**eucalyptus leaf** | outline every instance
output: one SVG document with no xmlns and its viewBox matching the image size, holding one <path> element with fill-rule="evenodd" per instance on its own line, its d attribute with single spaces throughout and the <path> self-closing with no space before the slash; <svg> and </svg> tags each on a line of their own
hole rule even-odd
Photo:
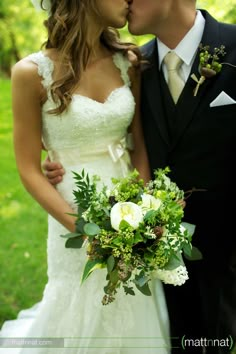
<svg viewBox="0 0 236 354">
<path fill-rule="evenodd" d="M 83 244 L 84 240 L 81 236 L 78 237 L 70 238 L 66 241 L 65 246 L 67 248 L 81 248 Z"/>
<path fill-rule="evenodd" d="M 97 224 L 93 223 L 88 223 L 84 225 L 84 231 L 86 234 L 86 235 L 90 236 L 94 236 L 100 233 L 100 228 Z"/>
<path fill-rule="evenodd" d="M 60 237 L 68 239 L 71 238 L 73 238 L 81 236 L 79 233 L 66 233 L 68 234 L 60 235 Z"/>
<path fill-rule="evenodd" d="M 80 219 L 76 221 L 76 231 L 82 234 L 84 234 L 84 226 L 86 223 L 84 219 L 82 218 L 80 218 Z"/>
<path fill-rule="evenodd" d="M 184 255 L 186 258 L 187 259 L 192 261 L 196 260 L 200 260 L 204 257 L 203 256 L 201 252 L 198 248 L 193 246 L 191 250 L 191 254 L 189 256 L 188 252 L 186 255 L 185 250 L 184 248 Z"/>
<path fill-rule="evenodd" d="M 183 259 L 181 254 L 179 253 L 177 254 L 175 254 L 171 256 L 168 262 L 165 266 L 164 269 L 167 270 L 171 270 L 175 269 L 180 266 L 183 265 L 184 265 Z"/>
<path fill-rule="evenodd" d="M 186 258 L 190 259 L 192 255 L 192 246 L 188 243 L 186 244 L 184 244 L 183 249 L 184 254 Z"/>
<path fill-rule="evenodd" d="M 196 226 L 193 224 L 188 223 L 184 222 L 181 223 L 181 224 L 186 230 L 187 228 L 188 233 L 192 236 L 194 234 Z"/>
<path fill-rule="evenodd" d="M 149 287 L 148 283 L 146 283 L 141 287 L 137 284 L 135 284 L 138 290 L 143 294 L 147 296 L 151 296 L 152 294 Z"/>
<path fill-rule="evenodd" d="M 141 272 L 139 275 L 135 276 L 135 281 L 134 279 L 135 284 L 139 286 L 139 287 L 143 287 L 148 281 L 149 280 L 148 276 L 146 276 L 142 274 L 140 274 L 144 272 Z"/>
</svg>

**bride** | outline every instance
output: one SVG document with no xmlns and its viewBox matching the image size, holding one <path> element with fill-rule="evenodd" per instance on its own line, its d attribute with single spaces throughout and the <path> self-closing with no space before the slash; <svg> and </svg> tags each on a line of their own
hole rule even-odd
<svg viewBox="0 0 236 354">
<path fill-rule="evenodd" d="M 100 175 L 103 182 L 109 184 L 111 177 L 124 176 L 131 168 L 131 161 L 145 180 L 149 180 L 149 168 L 139 118 L 139 69 L 128 61 L 126 54 L 129 46 L 120 42 L 114 28 L 122 28 L 125 24 L 129 9 L 129 0 L 52 0 L 46 3 L 48 18 L 45 23 L 48 33 L 48 38 L 44 50 L 30 55 L 18 62 L 12 69 L 12 84 L 14 127 L 14 141 L 16 161 L 21 179 L 26 189 L 48 213 L 48 282 L 45 288 L 42 301 L 32 309 L 21 311 L 17 319 L 4 324 L 1 333 L 3 348 L 0 353 L 41 354 L 55 353 L 64 354 L 85 354 L 89 353 L 104 354 L 132 354 L 137 353 L 164 354 L 168 353 L 168 317 L 162 288 L 158 279 L 151 282 L 152 296 L 145 296 L 138 292 L 133 298 L 120 291 L 115 302 L 105 306 L 101 304 L 106 271 L 101 270 L 94 272 L 81 287 L 80 278 L 86 258 L 86 249 L 66 249 L 61 235 L 75 230 L 75 217 L 68 215 L 76 211 L 73 199 L 74 181 L 72 171 L 79 172 L 83 169 L 89 173 Z M 42 142 L 47 150 L 51 160 L 61 162 L 66 172 L 61 183 L 55 189 L 46 179 L 41 169 L 41 154 Z M 124 144 L 128 132 L 133 135 L 134 149 L 130 151 L 128 141 Z"/>
</svg>

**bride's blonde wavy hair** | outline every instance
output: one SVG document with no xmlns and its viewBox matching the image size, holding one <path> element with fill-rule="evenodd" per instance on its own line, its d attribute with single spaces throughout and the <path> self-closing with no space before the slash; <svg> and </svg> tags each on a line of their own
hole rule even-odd
<svg viewBox="0 0 236 354">
<path fill-rule="evenodd" d="M 51 7 L 49 17 L 44 23 L 48 33 L 48 39 L 44 45 L 46 49 L 56 48 L 58 52 L 60 65 L 62 70 L 57 71 L 62 74 L 53 83 L 51 87 L 51 94 L 54 101 L 58 104 L 57 108 L 50 111 L 50 113 L 59 114 L 66 110 L 70 102 L 74 90 L 78 84 L 82 73 L 86 67 L 90 55 L 92 51 L 86 40 L 87 36 L 87 29 L 89 25 L 88 20 L 88 14 L 92 13 L 99 17 L 99 12 L 96 4 L 96 0 L 51 0 Z M 129 49 L 135 47 L 130 43 L 121 43 L 118 31 L 112 28 L 106 28 L 101 35 L 101 42 L 112 52 L 121 51 L 125 52 Z M 41 1 L 41 6 L 43 9 L 43 1 Z"/>
</svg>

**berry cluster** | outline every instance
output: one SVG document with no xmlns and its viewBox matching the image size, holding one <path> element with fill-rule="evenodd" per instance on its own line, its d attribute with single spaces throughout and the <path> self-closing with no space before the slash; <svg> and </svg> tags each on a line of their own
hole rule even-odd
<svg viewBox="0 0 236 354">
<path fill-rule="evenodd" d="M 208 46 L 203 46 L 201 43 L 199 47 L 200 49 L 200 74 L 206 77 L 211 77 L 215 75 L 220 72 L 222 68 L 222 64 L 220 62 L 220 58 L 224 56 L 226 54 L 225 50 L 225 46 L 222 45 L 218 48 L 214 48 L 213 53 L 210 52 L 210 47 Z"/>
</svg>

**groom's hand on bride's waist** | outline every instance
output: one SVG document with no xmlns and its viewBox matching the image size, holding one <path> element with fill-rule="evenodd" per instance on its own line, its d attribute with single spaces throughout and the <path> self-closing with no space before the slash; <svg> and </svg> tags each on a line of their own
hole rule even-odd
<svg viewBox="0 0 236 354">
<path fill-rule="evenodd" d="M 65 173 L 65 171 L 60 163 L 56 162 L 51 162 L 48 156 L 43 162 L 42 164 L 42 168 L 46 177 L 51 184 L 54 185 L 55 185 L 61 182 Z"/>
</svg>

